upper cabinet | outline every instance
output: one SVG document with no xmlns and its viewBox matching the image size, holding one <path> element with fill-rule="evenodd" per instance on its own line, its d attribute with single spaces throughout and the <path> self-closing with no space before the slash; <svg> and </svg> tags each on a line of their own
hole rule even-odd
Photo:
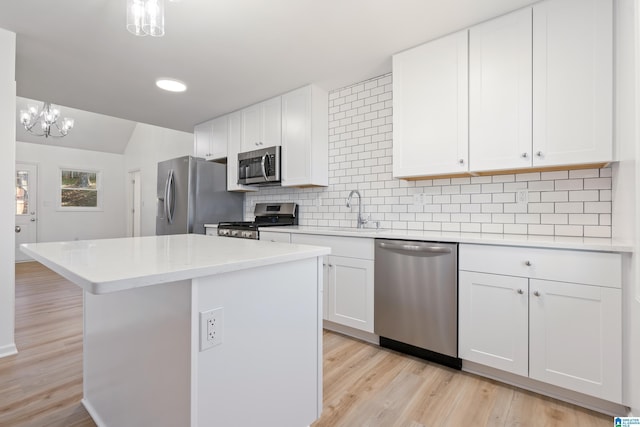
<svg viewBox="0 0 640 427">
<path fill-rule="evenodd" d="M 217 160 L 227 158 L 227 138 L 228 134 L 227 123 L 227 116 L 223 116 L 200 124 L 194 127 L 194 155 L 197 157 L 202 157 L 208 160 Z"/>
<path fill-rule="evenodd" d="M 328 186 L 328 96 L 327 92 L 313 85 L 309 85 L 290 92 L 282 96 L 282 186 Z"/>
<path fill-rule="evenodd" d="M 611 0 L 551 0 L 533 5 L 533 165 L 539 166 L 604 162 L 613 160 L 612 123 L 613 107 L 612 100 L 613 28 L 613 6 Z"/>
<path fill-rule="evenodd" d="M 281 146 L 282 131 L 281 108 L 281 97 L 279 96 L 245 108 L 241 110 L 242 118 L 242 140 L 241 151 L 243 152 L 255 150 L 272 146 Z"/>
<path fill-rule="evenodd" d="M 532 54 L 531 9 L 527 8 L 486 22 L 470 29 L 469 72 L 469 111 L 470 119 L 469 134 L 470 170 L 474 171 L 507 169 L 531 166 L 532 120 L 531 116 L 532 102 Z"/>
<path fill-rule="evenodd" d="M 398 54 L 393 56 L 393 176 L 405 178 L 424 176 L 426 171 L 432 174 L 454 174 L 468 171 L 468 31 L 464 30 Z"/>
<path fill-rule="evenodd" d="M 227 191 L 257 191 L 257 188 L 238 184 L 238 153 L 243 151 L 241 147 L 242 143 L 242 111 L 238 111 L 224 116 L 228 121 L 228 143 L 227 148 L 228 152 L 227 165 Z"/>
<path fill-rule="evenodd" d="M 394 118 L 393 175 L 405 178 L 520 169 L 604 164 L 613 160 L 612 125 L 612 65 L 612 0 L 548 0 L 469 28 L 468 41 L 468 117 L 465 124 L 464 37 L 459 32 L 393 56 L 394 87 Z M 465 148 L 464 137 L 468 122 L 468 144 Z M 457 159 L 457 166 L 450 166 Z"/>
</svg>

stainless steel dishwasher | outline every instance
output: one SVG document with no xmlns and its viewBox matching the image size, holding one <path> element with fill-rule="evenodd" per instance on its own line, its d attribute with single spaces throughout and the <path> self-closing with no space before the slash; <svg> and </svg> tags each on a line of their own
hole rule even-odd
<svg viewBox="0 0 640 427">
<path fill-rule="evenodd" d="M 376 239 L 375 252 L 374 332 L 381 337 L 379 345 L 460 369 L 461 361 L 457 356 L 458 319 L 457 276 L 457 243 L 443 243 Z"/>
</svg>

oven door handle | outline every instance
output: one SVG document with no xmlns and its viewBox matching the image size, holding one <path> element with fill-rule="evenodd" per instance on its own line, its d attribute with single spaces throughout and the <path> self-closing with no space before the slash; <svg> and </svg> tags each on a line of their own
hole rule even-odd
<svg viewBox="0 0 640 427">
<path fill-rule="evenodd" d="M 262 174 L 265 180 L 265 181 L 269 181 L 269 179 L 266 172 L 266 162 L 268 157 L 268 153 L 266 153 L 262 156 L 261 161 L 261 166 Z"/>
</svg>

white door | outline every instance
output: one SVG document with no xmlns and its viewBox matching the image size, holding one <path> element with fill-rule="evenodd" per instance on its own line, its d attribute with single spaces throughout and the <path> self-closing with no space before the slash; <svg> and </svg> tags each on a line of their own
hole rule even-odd
<svg viewBox="0 0 640 427">
<path fill-rule="evenodd" d="M 564 0 L 539 2 L 533 8 L 533 131 L 534 166 L 599 162 L 612 160 L 613 82 L 612 78 L 613 48 L 614 44 L 612 40 L 613 8 L 611 0 Z"/>
<path fill-rule="evenodd" d="M 510 169 L 531 166 L 532 118 L 532 36 L 531 9 L 527 8 L 470 28 L 469 53 L 469 162 L 471 171 Z"/>
<path fill-rule="evenodd" d="M 343 257 L 329 256 L 329 285 L 328 320 L 368 332 L 373 332 L 373 314 L 374 294 L 373 281 L 374 261 Z"/>
<path fill-rule="evenodd" d="M 412 177 L 436 174 L 464 172 L 468 170 L 468 31 L 464 30 L 428 43 L 393 56 L 393 176 L 398 177 Z"/>
<path fill-rule="evenodd" d="M 241 137 L 242 141 L 239 152 L 244 152 L 254 150 L 261 148 L 260 143 L 263 142 L 262 148 L 265 146 L 261 136 L 261 111 L 260 104 L 256 104 L 245 108 L 241 111 L 242 123 Z M 229 125 L 230 127 L 234 124 L 230 121 Z"/>
<path fill-rule="evenodd" d="M 531 378 L 614 402 L 620 403 L 622 390 L 621 347 L 621 289 L 530 279 L 530 352 L 529 361 Z"/>
<path fill-rule="evenodd" d="M 141 183 L 140 170 L 129 172 L 129 205 L 128 228 L 130 237 L 140 237 L 141 219 Z"/>
<path fill-rule="evenodd" d="M 459 276 L 459 354 L 460 358 L 524 376 L 528 376 L 528 279 L 519 277 L 460 271 Z"/>
<path fill-rule="evenodd" d="M 19 250 L 19 245 L 23 243 L 33 243 L 37 242 L 37 166 L 32 164 L 28 164 L 16 163 L 16 207 L 15 230 L 16 234 L 15 243 L 15 257 L 16 261 L 26 261 L 32 259 Z"/>
<path fill-rule="evenodd" d="M 260 147 L 261 148 L 272 146 L 281 146 L 282 131 L 281 98 L 282 97 L 278 96 L 261 103 L 261 107 L 260 111 L 261 115 L 261 141 L 265 145 Z"/>
</svg>

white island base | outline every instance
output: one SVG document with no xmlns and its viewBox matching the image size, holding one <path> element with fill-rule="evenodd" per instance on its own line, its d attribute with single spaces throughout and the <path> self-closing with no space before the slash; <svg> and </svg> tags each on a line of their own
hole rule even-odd
<svg viewBox="0 0 640 427">
<path fill-rule="evenodd" d="M 258 426 L 299 427 L 308 426 L 319 417 L 322 409 L 322 354 L 321 312 L 322 272 L 321 255 L 328 253 L 328 249 L 266 242 L 234 243 L 235 239 L 203 237 L 224 245 L 223 252 L 228 253 L 236 244 L 268 251 L 259 263 L 245 251 L 244 256 L 252 266 L 243 268 L 239 260 L 234 268 L 229 268 L 229 260 L 219 259 L 209 275 L 109 292 L 108 285 L 77 281 L 82 288 L 98 290 L 99 294 L 84 291 L 84 405 L 99 427 L 155 426 L 179 427 L 184 426 Z M 219 308 L 223 311 L 216 326 L 222 342 L 201 352 L 200 313 Z M 36 244 L 24 249 L 37 259 L 72 280 L 80 274 L 48 257 L 42 246 L 51 244 Z M 122 289 L 122 281 L 110 281 L 114 288 Z M 201 274 L 208 270 L 191 266 Z M 297 254 L 286 257 L 287 250 Z"/>
</svg>

